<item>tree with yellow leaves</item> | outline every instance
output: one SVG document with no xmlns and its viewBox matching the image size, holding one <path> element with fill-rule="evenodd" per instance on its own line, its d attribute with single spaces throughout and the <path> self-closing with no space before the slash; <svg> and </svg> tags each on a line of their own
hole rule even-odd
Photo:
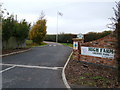
<svg viewBox="0 0 120 90">
<path fill-rule="evenodd" d="M 46 30 L 47 28 L 46 23 L 46 19 L 44 19 L 44 15 L 45 16 L 43 12 L 41 12 L 41 14 L 40 18 L 32 28 L 32 31 L 31 29 L 29 36 L 30 34 L 30 39 L 34 41 L 33 42 L 37 44 L 41 44 L 41 43 L 44 39 L 47 32 Z"/>
</svg>

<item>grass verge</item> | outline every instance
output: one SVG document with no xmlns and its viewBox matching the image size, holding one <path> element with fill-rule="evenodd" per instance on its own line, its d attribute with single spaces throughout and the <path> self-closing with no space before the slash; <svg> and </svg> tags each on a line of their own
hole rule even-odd
<svg viewBox="0 0 120 90">
<path fill-rule="evenodd" d="M 59 43 L 61 44 L 69 47 L 73 47 L 73 44 L 69 43 Z"/>
<path fill-rule="evenodd" d="M 40 45 L 35 43 L 34 44 L 32 40 L 26 40 L 26 43 L 27 47 L 39 47 L 47 45 L 47 43 L 42 42 Z"/>
<path fill-rule="evenodd" d="M 2 50 L 2 54 L 9 54 L 9 53 L 21 51 L 26 50 L 32 47 L 39 47 L 47 45 L 47 43 L 42 42 L 40 45 L 36 44 L 34 44 L 32 40 L 26 40 L 26 47 L 13 49 L 4 49 Z"/>
</svg>

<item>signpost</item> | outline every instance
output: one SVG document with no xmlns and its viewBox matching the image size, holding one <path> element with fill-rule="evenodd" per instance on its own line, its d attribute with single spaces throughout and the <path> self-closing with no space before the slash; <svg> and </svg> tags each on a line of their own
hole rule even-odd
<svg viewBox="0 0 120 90">
<path fill-rule="evenodd" d="M 84 37 L 83 34 L 79 33 L 77 36 L 77 38 L 73 38 L 73 55 L 74 55 L 73 59 L 75 60 L 79 60 L 80 58 L 81 48 L 80 50 L 81 45 L 83 42 Z"/>
</svg>

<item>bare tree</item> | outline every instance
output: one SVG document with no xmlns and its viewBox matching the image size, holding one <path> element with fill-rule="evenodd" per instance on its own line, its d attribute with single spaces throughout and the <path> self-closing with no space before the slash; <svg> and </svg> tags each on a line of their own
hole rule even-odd
<svg viewBox="0 0 120 90">
<path fill-rule="evenodd" d="M 115 35 L 117 39 L 116 50 L 116 57 L 118 68 L 118 85 L 120 85 L 120 1 L 118 2 L 116 2 L 116 6 L 117 7 L 113 8 L 115 15 L 115 17 L 110 19 L 114 22 L 112 22 L 112 26 L 115 31 Z"/>
<path fill-rule="evenodd" d="M 45 15 L 44 11 L 42 10 L 39 18 L 40 20 L 44 19 Z"/>
</svg>

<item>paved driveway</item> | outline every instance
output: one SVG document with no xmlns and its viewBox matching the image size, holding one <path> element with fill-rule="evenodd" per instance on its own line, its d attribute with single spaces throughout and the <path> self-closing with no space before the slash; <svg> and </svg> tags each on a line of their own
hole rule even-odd
<svg viewBox="0 0 120 90">
<path fill-rule="evenodd" d="M 31 49 L 30 51 L 19 54 L 9 56 L 5 57 L 3 57 L 2 62 L 1 66 L 2 64 L 2 71 L 0 71 L 0 75 L 1 73 L 2 75 L 3 88 L 66 88 L 62 80 L 62 70 L 65 63 L 72 50 L 72 49 L 69 48 L 60 44 L 56 43 L 49 43 L 49 45 L 42 47 L 36 47 Z"/>
</svg>

